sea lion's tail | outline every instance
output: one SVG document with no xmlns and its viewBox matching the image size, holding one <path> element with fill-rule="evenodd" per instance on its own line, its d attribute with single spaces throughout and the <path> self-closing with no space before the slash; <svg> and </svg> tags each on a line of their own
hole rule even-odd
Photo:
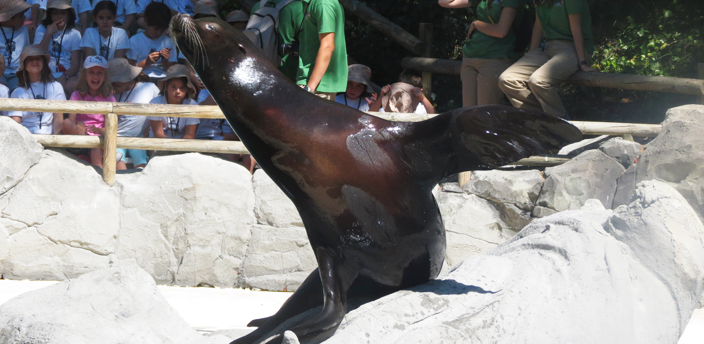
<svg viewBox="0 0 704 344">
<path fill-rule="evenodd" d="M 435 183 L 450 175 L 465 171 L 486 170 L 505 165 L 533 155 L 545 154 L 558 149 L 565 145 L 583 139 L 580 130 L 565 120 L 539 112 L 523 110 L 507 106 L 491 105 L 464 108 L 445 113 L 428 120 L 414 124 L 414 131 L 416 135 L 425 137 L 424 144 L 432 146 L 425 149 L 434 153 L 431 163 L 433 172 L 430 178 Z"/>
</svg>

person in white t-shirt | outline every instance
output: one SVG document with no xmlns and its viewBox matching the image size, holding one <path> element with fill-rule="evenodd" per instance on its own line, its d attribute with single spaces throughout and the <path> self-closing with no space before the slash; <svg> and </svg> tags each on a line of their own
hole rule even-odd
<svg viewBox="0 0 704 344">
<path fill-rule="evenodd" d="M 167 75 L 163 80 L 159 81 L 160 93 L 161 95 L 153 99 L 150 103 L 155 104 L 167 104 L 198 105 L 193 98 L 197 91 L 189 79 L 190 69 L 184 65 L 176 64 L 169 68 Z M 196 118 L 168 117 L 153 116 L 149 117 L 151 129 L 154 137 L 163 138 L 194 139 L 197 127 L 200 121 Z"/>
<path fill-rule="evenodd" d="M 19 85 L 11 94 L 11 98 L 24 99 L 35 99 L 66 100 L 63 88 L 58 82 L 52 81 L 51 73 L 49 69 L 48 62 L 49 58 L 45 54 L 43 49 L 35 45 L 24 47 L 20 59 L 20 65 L 18 69 L 17 74 Z M 62 128 L 63 114 L 61 113 L 22 111 L 9 111 L 5 114 L 10 117 L 27 128 L 32 134 L 59 134 Z"/>
<path fill-rule="evenodd" d="M 154 82 L 164 78 L 169 67 L 173 64 L 177 62 L 177 55 L 175 46 L 173 42 L 165 33 L 169 25 L 171 18 L 170 12 L 167 6 L 158 2 L 152 2 L 146 7 L 145 16 L 147 23 L 147 28 L 144 32 L 134 35 L 130 40 L 130 50 L 127 54 L 130 63 L 143 68 L 143 72 L 149 76 Z"/>
<path fill-rule="evenodd" d="M 81 55 L 80 47 L 81 35 L 78 30 L 74 29 L 76 16 L 75 11 L 70 4 L 70 0 L 49 0 L 47 4 L 47 9 L 46 18 L 42 21 L 42 25 L 38 28 L 35 37 L 35 42 L 47 52 L 51 57 L 49 65 L 55 79 L 63 86 L 66 93 L 71 94 L 75 88 L 78 79 L 78 75 L 81 65 Z"/>
<path fill-rule="evenodd" d="M 121 28 L 128 32 L 133 24 L 137 20 L 138 6 L 134 0 L 109 0 L 116 4 L 117 10 L 117 16 L 114 26 Z"/>
<path fill-rule="evenodd" d="M 117 102 L 141 104 L 148 104 L 153 99 L 159 96 L 160 90 L 156 85 L 150 82 L 148 76 L 145 75 L 139 67 L 131 66 L 127 60 L 123 58 L 116 58 L 108 62 L 108 67 L 110 78 L 114 91 L 114 96 Z M 126 115 L 119 115 L 118 120 L 117 135 L 127 137 L 143 137 L 146 129 L 149 123 L 146 116 Z M 117 170 L 125 170 L 127 167 L 125 159 L 129 154 L 135 168 L 144 168 L 149 160 L 145 150 L 127 149 L 118 148 L 118 151 L 122 153 L 122 159 L 117 164 Z"/>
<path fill-rule="evenodd" d="M 89 25 L 90 13 L 92 11 L 93 7 L 90 0 L 71 0 L 71 6 L 75 11 L 77 15 L 75 21 L 75 27 L 82 35 Z M 32 22 L 39 22 L 39 18 L 44 14 L 47 9 L 47 0 L 29 0 L 28 3 L 32 4 L 31 15 Z M 37 13 L 36 18 L 35 17 L 35 12 Z M 40 43 L 38 41 L 34 44 Z"/>
<path fill-rule="evenodd" d="M 80 45 L 83 50 L 85 56 L 90 56 L 97 55 L 102 56 L 109 61 L 116 57 L 121 58 L 125 58 L 130 46 L 129 38 L 125 30 L 113 26 L 115 21 L 117 8 L 113 2 L 107 0 L 98 2 L 93 11 L 93 19 L 97 27 L 88 28 L 83 35 Z"/>
<path fill-rule="evenodd" d="M 23 25 L 25 16 L 24 13 L 28 11 L 30 5 L 21 0 L 0 1 L 0 33 L 3 35 L 0 38 L 0 53 L 5 59 L 6 69 L 0 76 L 0 82 L 13 89 L 17 86 L 17 80 L 15 73 L 19 65 L 20 55 L 24 47 L 29 45 L 29 38 L 28 29 Z"/>
<path fill-rule="evenodd" d="M 365 65 L 357 64 L 353 64 L 348 67 L 348 79 L 346 92 L 338 94 L 335 99 L 335 102 L 349 106 L 361 111 L 369 111 L 370 105 L 375 102 L 377 97 L 370 85 L 371 74 L 371 69 Z"/>
</svg>

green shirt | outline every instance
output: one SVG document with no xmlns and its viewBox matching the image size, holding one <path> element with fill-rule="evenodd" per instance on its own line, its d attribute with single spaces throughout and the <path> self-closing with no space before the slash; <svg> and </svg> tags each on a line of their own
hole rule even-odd
<svg viewBox="0 0 704 344">
<path fill-rule="evenodd" d="M 591 55 L 594 50 L 594 44 L 591 25 L 591 18 L 588 4 L 586 0 L 555 0 L 554 6 L 548 6 L 545 4 L 539 4 L 536 9 L 536 13 L 539 19 L 545 34 L 546 40 L 561 40 L 574 41 L 570 27 L 568 15 L 581 13 L 582 17 L 582 33 L 584 40 L 584 47 L 587 55 Z"/>
<path fill-rule="evenodd" d="M 335 47 L 328 67 L 316 91 L 325 93 L 342 92 L 346 91 L 348 71 L 346 45 L 344 29 L 344 10 L 337 0 L 302 0 L 305 12 L 302 31 L 300 35 L 300 59 L 297 77 L 297 84 L 305 85 L 313 69 L 320 45 L 319 33 L 335 33 Z"/>
<path fill-rule="evenodd" d="M 487 35 L 475 29 L 471 38 L 467 39 L 464 43 L 463 51 L 464 57 L 471 58 L 489 59 L 496 58 L 508 58 L 513 51 L 516 38 L 513 28 L 511 27 L 506 36 L 502 38 L 498 38 Z M 512 7 L 518 9 L 520 5 L 518 0 L 482 0 L 477 7 L 476 12 L 476 16 L 479 21 L 494 24 L 498 23 L 504 7 Z M 492 1 L 491 9 L 487 9 L 487 1 Z"/>
<path fill-rule="evenodd" d="M 277 36 L 279 44 L 291 44 L 294 40 L 295 34 L 301 25 L 303 14 L 303 8 L 301 0 L 294 0 L 283 8 L 279 13 L 278 28 Z M 299 59 L 289 54 L 282 58 L 281 64 L 278 69 L 286 75 L 291 81 L 295 81 L 299 65 Z M 283 0 L 267 0 L 265 6 L 274 7 Z M 260 8 L 261 1 L 253 5 L 252 12 L 256 12 Z"/>
</svg>

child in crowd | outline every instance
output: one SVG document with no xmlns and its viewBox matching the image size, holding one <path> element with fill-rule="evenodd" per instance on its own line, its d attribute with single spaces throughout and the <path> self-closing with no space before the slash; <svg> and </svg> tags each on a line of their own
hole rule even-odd
<svg viewBox="0 0 704 344">
<path fill-rule="evenodd" d="M 43 49 L 36 45 L 31 45 L 24 48 L 20 56 L 20 64 L 17 71 L 18 87 L 11 93 L 11 98 L 24 99 L 33 99 L 66 100 L 63 87 L 57 82 L 53 80 L 49 66 L 49 58 Z M 8 111 L 6 115 L 10 117 L 27 128 L 32 134 L 58 134 L 61 132 L 63 116 L 62 113 L 23 111 Z"/>
<path fill-rule="evenodd" d="M 130 29 L 137 19 L 137 13 L 139 12 L 137 3 L 133 0 L 110 0 L 115 4 L 117 9 L 116 13 L 116 18 L 113 26 L 124 29 L 129 35 Z"/>
<path fill-rule="evenodd" d="M 0 98 L 10 98 L 9 89 L 8 87 L 3 84 L 0 84 Z M 0 57 L 0 76 L 5 70 L 5 62 L 4 58 L 1 54 Z M 0 114 L 5 115 L 6 115 L 6 111 L 2 111 Z"/>
<path fill-rule="evenodd" d="M 4 84 L 11 90 L 17 87 L 18 81 L 15 74 L 20 64 L 20 55 L 24 48 L 30 44 L 28 30 L 23 24 L 25 18 L 24 14 L 31 6 L 22 0 L 0 0 L 0 31 L 3 35 L 0 39 L 0 53 L 5 59 L 6 68 L 0 78 L 0 83 Z"/>
<path fill-rule="evenodd" d="M 134 35 L 130 40 L 130 50 L 127 54 L 130 63 L 143 68 L 143 72 L 149 76 L 153 81 L 163 79 L 169 67 L 177 61 L 177 55 L 174 43 L 165 33 L 169 25 L 171 18 L 171 14 L 167 6 L 162 3 L 156 2 L 152 2 L 146 7 L 145 16 L 147 28 L 144 32 Z"/>
<path fill-rule="evenodd" d="M 153 99 L 159 96 L 159 88 L 154 84 L 149 81 L 149 77 L 143 73 L 141 68 L 130 65 L 126 59 L 122 58 L 116 58 L 108 62 L 108 73 L 110 77 L 110 81 L 114 90 L 114 98 L 119 102 L 141 104 L 148 104 Z M 121 115 L 118 119 L 117 135 L 125 137 L 142 137 L 148 124 L 146 116 Z M 127 168 L 125 160 L 126 156 L 129 155 L 135 168 L 144 168 L 148 160 L 146 150 L 128 149 L 118 148 L 118 152 L 122 153 L 122 158 L 117 164 L 117 170 L 124 170 Z"/>
<path fill-rule="evenodd" d="M 99 1 L 96 5 L 93 11 L 93 19 L 97 27 L 88 28 L 85 32 L 81 41 L 80 46 L 83 50 L 85 56 L 100 55 L 109 61 L 116 57 L 121 58 L 125 58 L 127 52 L 130 48 L 129 38 L 124 29 L 113 26 L 116 18 L 117 8 L 113 2 L 109 1 Z"/>
<path fill-rule="evenodd" d="M 381 90 L 381 95 L 371 107 L 370 111 L 427 114 L 435 113 L 434 107 L 424 95 L 422 87 L 422 79 L 419 74 L 408 70 L 404 70 L 399 77 L 399 82 L 391 85 L 384 86 Z"/>
<path fill-rule="evenodd" d="M 50 54 L 51 58 L 49 65 L 55 79 L 63 86 L 66 93 L 72 92 L 78 80 L 77 75 L 80 69 L 80 48 L 81 34 L 74 28 L 76 16 L 74 9 L 70 6 L 70 0 L 49 0 L 47 4 L 46 18 L 42 21 L 42 25 L 38 28 L 35 37 L 35 42 L 46 51 Z"/>
<path fill-rule="evenodd" d="M 90 56 L 85 59 L 83 66 L 84 68 L 80 76 L 76 87 L 76 91 L 71 95 L 70 100 L 85 101 L 110 102 L 116 102 L 112 94 L 112 86 L 108 81 L 107 60 L 101 56 Z M 99 136 L 105 133 L 104 125 L 105 121 L 104 115 L 100 114 L 75 114 L 71 113 L 67 119 L 63 121 L 63 130 L 65 134 L 74 135 L 84 135 Z M 90 160 L 92 164 L 102 168 L 103 164 L 102 160 L 103 156 L 102 148 L 92 148 L 90 151 Z"/>
<path fill-rule="evenodd" d="M 249 19 L 248 15 L 242 10 L 236 10 L 229 13 L 226 17 L 226 21 L 234 28 L 240 31 L 245 30 Z"/>
<path fill-rule="evenodd" d="M 155 104 L 172 104 L 197 105 L 196 101 L 192 99 L 196 95 L 196 90 L 189 78 L 190 72 L 189 68 L 184 65 L 176 64 L 170 67 L 165 78 L 159 82 L 160 93 L 161 95 L 153 99 L 150 103 Z M 154 137 L 161 138 L 173 138 L 194 139 L 197 126 L 200 121 L 196 118 L 166 117 L 161 117 L 156 116 L 149 117 L 151 129 Z"/>
<path fill-rule="evenodd" d="M 349 106 L 361 111 L 369 111 L 370 105 L 375 102 L 377 97 L 370 85 L 371 74 L 371 69 L 365 65 L 357 64 L 353 64 L 348 67 L 348 79 L 346 92 L 338 94 L 335 99 L 335 102 Z"/>
</svg>

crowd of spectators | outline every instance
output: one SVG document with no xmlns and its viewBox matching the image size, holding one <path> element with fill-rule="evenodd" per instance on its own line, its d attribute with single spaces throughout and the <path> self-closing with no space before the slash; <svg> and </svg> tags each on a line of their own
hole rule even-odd
<svg viewBox="0 0 704 344">
<path fill-rule="evenodd" d="M 217 0 L 0 0 L 0 98 L 97 101 L 164 104 L 215 105 L 214 101 L 167 34 L 171 18 L 178 13 L 187 13 L 197 17 L 219 17 Z M 505 95 L 515 107 L 541 109 L 556 116 L 565 117 L 566 113 L 553 86 L 578 70 L 590 71 L 589 59 L 593 46 L 588 5 L 585 0 L 545 0 L 535 4 L 537 14 L 529 52 L 514 64 L 511 56 L 516 38 L 512 28 L 524 0 L 478 0 L 474 5 L 468 0 L 439 0 L 439 5 L 450 8 L 474 8 L 478 19 L 471 23 L 463 51 L 462 77 L 464 106 L 501 103 Z M 253 14 L 262 6 L 274 8 L 283 1 L 288 2 L 279 13 L 277 41 L 288 48 L 278 52 L 279 70 L 303 89 L 326 99 L 364 111 L 434 113 L 434 107 L 424 94 L 420 74 L 404 70 L 397 83 L 380 87 L 371 82 L 372 70 L 361 64 L 348 64 L 344 27 L 344 12 L 338 0 L 265 0 L 254 5 Z M 220 140 L 237 140 L 237 136 L 225 120 L 121 115 L 118 124 L 118 136 Z M 12 118 L 36 134 L 103 135 L 105 118 L 99 114 L 73 114 L 9 111 L 0 113 Z M 138 168 L 147 165 L 148 155 L 145 151 L 118 149 L 118 169 L 125 169 L 129 160 Z M 224 19 L 237 30 L 245 30 L 250 17 L 245 11 L 235 10 Z M 102 152 L 98 149 L 89 151 L 77 150 L 73 151 L 94 165 L 102 166 Z M 257 163 L 248 156 L 230 156 L 234 161 L 241 161 L 252 173 Z"/>
</svg>

